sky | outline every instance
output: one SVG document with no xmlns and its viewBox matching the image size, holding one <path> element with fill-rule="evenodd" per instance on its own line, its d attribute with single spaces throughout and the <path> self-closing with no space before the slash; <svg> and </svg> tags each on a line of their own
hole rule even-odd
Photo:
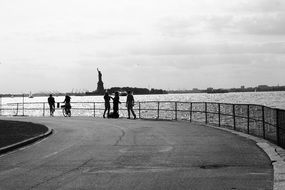
<svg viewBox="0 0 285 190">
<path fill-rule="evenodd" d="M 156 88 L 168 90 L 199 88 L 203 89 L 208 87 L 221 88 L 239 87 L 243 85 L 247 87 L 263 84 L 270 85 L 285 85 L 285 0 L 130 0 L 0 0 L 0 93 L 54 92 L 91 91 L 96 90 L 98 79 L 97 67 L 101 71 L 105 88 L 130 86 L 131 87 Z"/>
</svg>

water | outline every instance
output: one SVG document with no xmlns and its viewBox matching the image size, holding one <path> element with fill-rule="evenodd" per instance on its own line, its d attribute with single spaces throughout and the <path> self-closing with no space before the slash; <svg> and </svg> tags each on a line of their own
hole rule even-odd
<svg viewBox="0 0 285 190">
<path fill-rule="evenodd" d="M 135 104 L 134 109 L 138 117 L 144 119 L 156 119 L 179 120 L 205 122 L 213 124 L 264 138 L 285 147 L 284 127 L 276 128 L 277 124 L 284 125 L 285 121 L 285 92 L 249 92 L 245 93 L 206 94 L 205 93 L 195 94 L 175 94 L 153 95 L 134 95 L 136 102 L 142 102 L 139 104 Z M 12 115 L 41 116 L 49 116 L 49 107 L 47 103 L 47 97 L 24 98 L 18 97 L 16 98 L 2 98 L 2 104 L 1 115 L 12 116 Z M 83 116 L 102 117 L 104 109 L 103 96 L 72 96 L 72 116 Z M 125 105 L 126 97 L 120 97 L 122 103 L 119 109 L 119 113 L 121 118 L 128 117 Z M 62 116 L 62 111 L 59 107 L 54 114 L 56 116 Z M 56 102 L 63 102 L 64 96 L 55 97 Z M 253 105 L 237 105 L 233 106 L 232 104 L 256 104 L 257 106 Z M 284 111 L 277 111 L 270 108 L 276 108 L 283 109 Z M 205 104 L 200 102 L 215 102 Z M 8 103 L 21 103 L 10 105 Z M 218 103 L 231 103 L 229 104 L 216 104 Z M 23 108 L 22 102 L 26 103 Z M 196 102 L 191 104 L 188 102 Z M 258 106 L 263 105 L 268 107 Z M 277 115 L 278 112 L 278 121 Z"/>
<path fill-rule="evenodd" d="M 200 93 L 194 94 L 174 94 L 152 95 L 134 95 L 136 101 L 166 101 L 197 102 L 214 102 L 227 103 L 250 104 L 254 104 L 263 105 L 274 108 L 285 109 L 285 91 L 280 92 L 253 92 L 235 93 L 213 94 Z M 104 102 L 103 96 L 72 96 L 72 102 Z M 20 97 L 16 97 L 14 98 L 2 98 L 2 105 L 9 103 L 22 103 L 24 98 Z M 25 97 L 24 102 L 47 102 L 47 97 L 39 97 L 29 98 Z M 64 98 L 63 96 L 58 96 L 60 97 L 55 96 L 56 102 L 63 102 Z M 120 97 L 120 102 L 126 102 L 126 97 Z"/>
</svg>

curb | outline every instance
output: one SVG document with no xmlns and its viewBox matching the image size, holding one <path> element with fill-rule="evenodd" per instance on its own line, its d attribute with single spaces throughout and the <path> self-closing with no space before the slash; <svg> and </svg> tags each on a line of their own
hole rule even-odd
<svg viewBox="0 0 285 190">
<path fill-rule="evenodd" d="M 0 155 L 13 151 L 22 147 L 26 146 L 35 142 L 39 140 L 47 137 L 53 133 L 53 129 L 49 129 L 46 133 L 31 138 L 14 144 L 6 146 L 7 147 L 0 148 Z"/>
<path fill-rule="evenodd" d="M 273 190 L 284 190 L 285 188 L 285 150 L 282 148 L 264 139 L 247 134 L 241 132 L 235 131 L 229 129 L 218 127 L 211 125 L 208 124 L 204 126 L 206 126 L 225 131 L 229 132 L 248 139 L 254 141 L 258 147 L 259 147 L 267 154 L 271 161 L 273 167 L 274 173 Z"/>
</svg>

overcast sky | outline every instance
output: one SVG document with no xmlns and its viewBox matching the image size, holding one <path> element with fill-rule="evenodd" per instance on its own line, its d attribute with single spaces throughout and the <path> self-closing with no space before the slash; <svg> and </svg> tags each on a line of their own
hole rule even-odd
<svg viewBox="0 0 285 190">
<path fill-rule="evenodd" d="M 56 91 L 65 92 L 77 89 L 96 90 L 98 78 L 96 68 L 101 69 L 105 88 L 116 86 L 124 86 L 171 89 L 213 88 L 224 88 L 246 86 L 255 86 L 259 84 L 276 85 L 285 85 L 285 0 L 279 0 L 109 0 L 0 0 L 0 93 L 13 93 L 49 91 Z"/>
</svg>

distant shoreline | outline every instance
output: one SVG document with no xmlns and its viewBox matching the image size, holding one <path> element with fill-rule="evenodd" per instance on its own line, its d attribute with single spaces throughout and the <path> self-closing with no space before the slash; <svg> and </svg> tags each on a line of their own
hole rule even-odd
<svg viewBox="0 0 285 190">
<path fill-rule="evenodd" d="M 191 90 L 170 90 L 166 92 L 171 93 L 209 93 L 220 93 L 237 92 L 266 92 L 285 91 L 285 86 L 274 86 L 260 85 L 256 87 L 249 87 L 245 88 L 243 85 L 241 88 L 228 88 L 230 89 L 222 88 L 215 89 L 211 87 L 210 87 L 206 89 L 200 89 L 194 88 Z"/>
<path fill-rule="evenodd" d="M 179 91 L 168 91 L 168 94 L 194 94 L 203 93 L 210 94 L 225 93 L 238 93 L 253 92 L 285 92 L 285 90 L 280 90 L 264 91 L 230 91 L 222 92 L 216 91 L 218 92 L 213 91 L 213 92 L 202 91 L 198 92 L 185 91 L 181 91 L 177 90 Z"/>
<path fill-rule="evenodd" d="M 206 89 L 202 89 L 194 88 L 191 90 L 173 90 L 153 89 L 155 88 L 149 89 L 145 88 L 129 87 L 112 87 L 108 89 L 104 89 L 107 91 L 111 94 L 117 91 L 120 92 L 124 92 L 131 91 L 136 95 L 145 95 L 166 94 L 177 94 L 182 93 L 180 94 L 189 93 L 219 93 L 240 92 L 276 92 L 285 91 L 285 86 L 274 86 L 260 85 L 256 87 L 247 87 L 242 86 L 239 88 L 219 88 L 217 89 L 210 87 Z M 32 94 L 34 98 L 35 97 L 50 96 L 48 95 L 53 94 L 55 96 L 64 96 L 67 94 L 71 96 L 100 96 L 104 95 L 101 93 L 97 93 L 97 91 L 95 91 L 87 92 L 89 91 L 86 92 L 69 92 L 65 93 L 59 92 L 48 92 L 36 93 Z M 10 93 L 8 94 L 0 94 L 0 97 L 28 97 L 32 95 L 27 93 L 21 94 L 17 93 L 17 94 Z"/>
<path fill-rule="evenodd" d="M 180 90 L 182 91 L 179 90 L 175 91 L 167 91 L 167 93 L 159 93 L 153 94 L 155 93 L 142 93 L 138 94 L 134 93 L 134 95 L 154 95 L 173 94 L 196 94 L 200 93 L 205 94 L 216 94 L 229 93 L 234 92 L 234 93 L 253 92 L 285 92 L 285 90 L 274 90 L 268 91 L 270 90 L 264 91 L 225 91 L 227 92 L 221 91 L 215 91 L 211 92 L 203 91 L 196 92 L 190 91 L 184 90 L 186 91 Z M 28 98 L 29 96 L 29 94 L 0 94 L 0 97 L 7 98 L 19 97 L 23 97 Z M 103 96 L 98 94 L 75 93 L 66 93 L 69 94 L 71 96 Z M 50 93 L 42 93 L 38 94 L 34 94 L 33 97 L 45 97 L 49 96 Z M 51 93 L 55 96 L 64 96 L 67 94 L 65 93 Z"/>
<path fill-rule="evenodd" d="M 165 94 L 169 93 L 165 90 L 159 89 L 150 88 L 152 89 L 143 88 L 131 87 L 113 87 L 109 89 L 104 89 L 104 91 L 102 92 L 94 91 L 88 92 L 90 91 L 84 92 L 68 92 L 64 93 L 58 92 L 50 92 L 36 93 L 32 94 L 32 97 L 37 97 L 48 96 L 51 94 L 53 94 L 55 96 L 64 96 L 67 94 L 70 96 L 103 96 L 106 90 L 109 94 L 112 94 L 116 92 L 119 92 L 122 96 L 126 96 L 128 91 L 132 91 L 135 95 L 139 95 L 158 94 Z M 31 94 L 23 93 L 25 94 L 12 94 L 8 93 L 10 94 L 0 94 L 0 97 L 31 97 Z"/>
</svg>

